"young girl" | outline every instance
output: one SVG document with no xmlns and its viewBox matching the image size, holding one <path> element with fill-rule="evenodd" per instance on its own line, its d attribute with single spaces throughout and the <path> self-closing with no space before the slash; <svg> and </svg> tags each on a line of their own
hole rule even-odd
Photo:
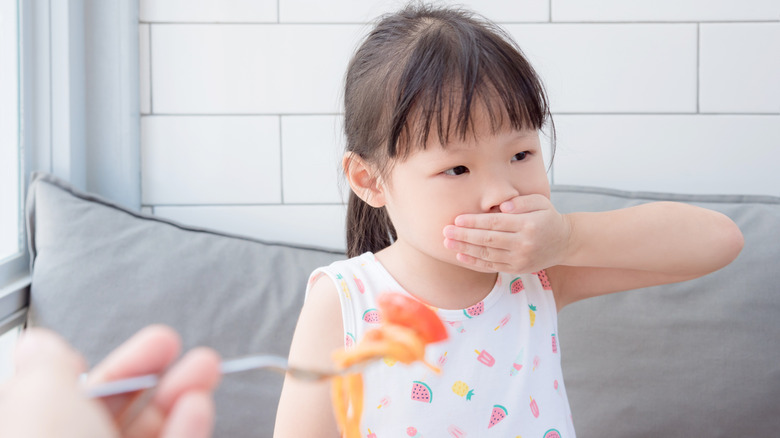
<svg viewBox="0 0 780 438">
<path fill-rule="evenodd" d="M 725 266 L 741 251 L 743 237 L 733 222 L 719 213 L 678 203 L 652 203 L 616 211 L 562 215 L 553 208 L 538 134 L 550 116 L 546 96 L 539 78 L 513 42 L 496 26 L 461 10 L 413 6 L 383 18 L 358 49 L 348 67 L 345 92 L 345 122 L 347 149 L 342 163 L 352 190 L 348 206 L 347 255 L 352 258 L 316 270 L 311 276 L 306 299 L 291 347 L 289 362 L 303 367 L 328 368 L 335 348 L 351 348 L 376 322 L 376 297 L 384 291 L 402 292 L 435 308 L 449 330 L 449 340 L 429 346 L 425 358 L 442 369 L 438 376 L 422 364 L 408 366 L 382 360 L 364 370 L 365 398 L 361 431 L 367 437 L 575 437 L 561 366 L 556 312 L 571 302 L 603 294 L 692 279 Z M 286 379 L 277 415 L 275 437 L 338 437 L 327 383 L 315 384 Z"/>
</svg>

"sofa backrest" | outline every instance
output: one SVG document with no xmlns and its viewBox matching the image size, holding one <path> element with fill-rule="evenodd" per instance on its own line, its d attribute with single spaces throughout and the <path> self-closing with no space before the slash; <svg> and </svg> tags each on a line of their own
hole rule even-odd
<svg viewBox="0 0 780 438">
<path fill-rule="evenodd" d="M 575 303 L 563 309 L 559 316 L 559 334 L 566 384 L 578 437 L 677 437 L 776 436 L 780 427 L 780 198 L 761 196 L 676 195 L 665 193 L 633 193 L 591 188 L 561 186 L 554 189 L 551 199 L 560 212 L 609 210 L 660 200 L 685 202 L 722 212 L 733 219 L 742 230 L 745 240 L 744 249 L 733 263 L 721 270 L 692 281 L 603 296 Z"/>
<path fill-rule="evenodd" d="M 32 266 L 32 282 L 27 324 L 51 328 L 64 336 L 94 365 L 121 342 L 147 324 L 164 323 L 181 332 L 185 349 L 200 345 L 212 346 L 225 358 L 257 353 L 269 353 L 287 356 L 293 332 L 302 303 L 307 276 L 313 269 L 344 257 L 341 252 L 266 242 L 185 226 L 127 210 L 98 197 L 84 193 L 49 175 L 37 174 L 29 186 L 27 212 Z M 265 371 L 255 371 L 225 376 L 216 394 L 217 416 L 215 437 L 271 437 L 283 376 Z"/>
<path fill-rule="evenodd" d="M 560 212 L 609 210 L 662 199 L 687 202 L 724 212 L 738 223 L 745 237 L 745 248 L 736 261 L 725 269 L 693 281 L 598 297 L 568 306 L 560 314 L 559 336 L 565 380 L 579 437 L 720 436 L 743 435 L 774 436 L 780 428 L 780 223 L 780 198 L 751 196 L 692 196 L 626 192 L 578 187 L 554 187 L 552 200 Z M 33 272 L 28 324 L 54 328 L 79 349 L 93 365 L 134 332 L 150 323 L 166 323 L 182 333 L 186 349 L 200 344 L 214 347 L 226 358 L 260 352 L 287 355 L 308 275 L 314 268 L 344 257 L 340 251 L 272 243 L 191 227 L 126 210 L 103 199 L 79 191 L 49 175 L 37 174 L 30 186 L 27 216 Z M 225 377 L 217 393 L 216 437 L 270 437 L 283 377 L 263 371 Z"/>
</svg>

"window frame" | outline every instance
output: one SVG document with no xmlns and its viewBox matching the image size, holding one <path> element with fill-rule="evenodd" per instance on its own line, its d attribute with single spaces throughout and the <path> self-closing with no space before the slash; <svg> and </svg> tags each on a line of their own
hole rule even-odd
<svg viewBox="0 0 780 438">
<path fill-rule="evenodd" d="M 23 139 L 23 104 L 22 100 L 23 80 L 22 74 L 21 17 L 22 0 L 15 0 L 15 11 L 16 57 L 17 105 L 18 111 L 16 129 L 19 134 L 17 138 L 19 175 L 19 191 L 17 200 L 19 204 L 18 229 L 19 249 L 15 255 L 0 262 L 0 335 L 25 324 L 30 288 L 30 261 L 29 252 L 26 244 L 27 236 L 24 221 L 24 201 L 26 194 L 28 169 L 26 157 L 25 143 Z"/>
</svg>

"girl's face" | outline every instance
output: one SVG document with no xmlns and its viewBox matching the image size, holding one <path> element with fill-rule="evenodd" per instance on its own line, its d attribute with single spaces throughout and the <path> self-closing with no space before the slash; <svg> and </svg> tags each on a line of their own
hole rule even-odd
<svg viewBox="0 0 780 438">
<path fill-rule="evenodd" d="M 386 208 L 398 234 L 398 241 L 440 260 L 457 264 L 455 252 L 445 248 L 443 230 L 445 226 L 452 224 L 458 215 L 468 213 L 497 213 L 501 203 L 521 195 L 541 194 L 549 198 L 550 190 L 537 130 L 503 130 L 496 134 L 491 133 L 486 121 L 475 123 L 475 136 L 468 135 L 466 140 L 460 140 L 455 135 L 445 149 L 441 146 L 437 137 L 429 141 L 425 149 L 419 149 L 393 165 L 385 187 Z"/>
</svg>

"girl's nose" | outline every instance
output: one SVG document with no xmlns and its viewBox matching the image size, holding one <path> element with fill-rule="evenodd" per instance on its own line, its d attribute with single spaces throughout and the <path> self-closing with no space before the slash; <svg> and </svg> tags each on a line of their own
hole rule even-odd
<svg viewBox="0 0 780 438">
<path fill-rule="evenodd" d="M 482 210 L 487 213 L 495 213 L 500 212 L 500 205 L 504 202 L 520 195 L 519 190 L 514 186 L 509 178 L 495 177 L 489 179 L 484 186 L 482 200 Z"/>
</svg>

